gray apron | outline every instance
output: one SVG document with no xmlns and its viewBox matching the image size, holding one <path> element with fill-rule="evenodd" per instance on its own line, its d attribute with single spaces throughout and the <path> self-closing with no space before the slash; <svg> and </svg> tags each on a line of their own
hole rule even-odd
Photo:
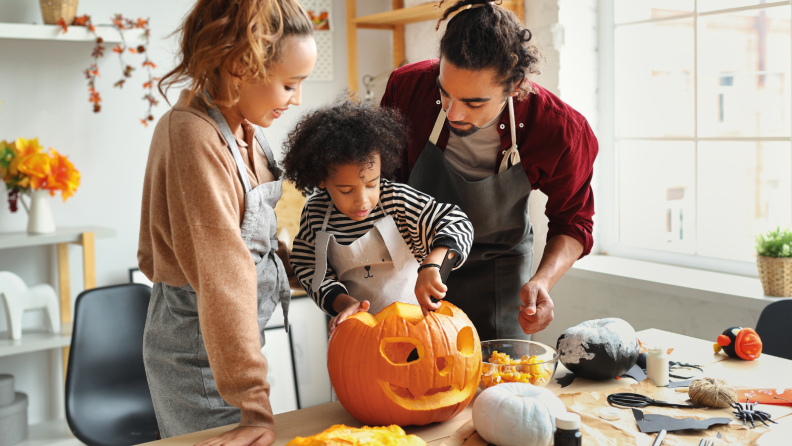
<svg viewBox="0 0 792 446">
<path fill-rule="evenodd" d="M 533 232 L 530 220 L 528 204 L 531 188 L 517 151 L 513 104 L 510 97 L 509 109 L 512 145 L 505 153 L 498 173 L 480 181 L 468 182 L 449 165 L 442 151 L 436 144 L 446 119 L 446 112 L 441 109 L 431 136 L 410 174 L 408 184 L 442 202 L 456 204 L 469 217 L 474 229 L 474 238 L 471 251 L 465 263 L 448 277 L 446 299 L 463 310 L 475 325 L 481 340 L 504 339 L 529 339 L 520 326 L 518 320 L 521 303 L 520 289 L 531 278 L 533 254 Z"/>
<path fill-rule="evenodd" d="M 153 287 L 144 334 L 143 353 L 147 376 L 161 436 L 165 438 L 240 422 L 240 409 L 227 404 L 220 395 L 209 363 L 198 319 L 197 295 L 189 284 L 178 287 L 156 282 Z M 254 261 L 257 275 L 258 322 L 260 331 L 260 343 L 264 345 L 264 329 L 278 303 L 282 306 L 285 326 L 288 331 L 288 311 L 290 292 L 285 270 L 280 258 L 275 254 L 278 246 L 276 236 L 277 224 L 274 208 L 282 193 L 282 180 L 263 183 L 252 190 L 244 162 L 241 157 L 235 138 L 221 112 L 207 107 L 208 113 L 217 123 L 235 160 L 240 178 L 245 187 L 245 210 L 240 234 Z M 271 150 L 259 127 L 254 135 L 265 153 L 271 170 L 276 166 Z"/>
<path fill-rule="evenodd" d="M 418 263 L 399 231 L 392 216 L 387 213 L 381 203 L 378 204 L 383 211 L 384 217 L 377 221 L 370 231 L 348 245 L 338 244 L 333 234 L 326 232 L 327 223 L 334 207 L 331 201 L 326 213 L 321 231 L 317 233 L 315 245 L 316 253 L 315 273 L 312 279 L 312 292 L 317 292 L 325 278 L 328 262 L 337 276 L 339 281 L 345 285 L 349 295 L 360 301 L 367 300 L 371 303 L 368 313 L 375 314 L 395 301 L 419 305 L 415 293 L 415 286 L 418 275 Z"/>
</svg>

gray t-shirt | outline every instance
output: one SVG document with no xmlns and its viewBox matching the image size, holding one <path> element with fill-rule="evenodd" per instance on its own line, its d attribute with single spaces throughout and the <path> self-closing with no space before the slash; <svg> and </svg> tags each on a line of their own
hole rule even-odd
<svg viewBox="0 0 792 446">
<path fill-rule="evenodd" d="M 502 110 L 495 118 L 483 126 L 480 130 L 473 134 L 465 137 L 460 137 L 450 131 L 447 146 L 444 153 L 449 165 L 467 181 L 479 181 L 497 173 L 497 162 L 498 152 L 502 151 L 501 138 L 497 130 L 497 124 L 503 112 Z"/>
</svg>

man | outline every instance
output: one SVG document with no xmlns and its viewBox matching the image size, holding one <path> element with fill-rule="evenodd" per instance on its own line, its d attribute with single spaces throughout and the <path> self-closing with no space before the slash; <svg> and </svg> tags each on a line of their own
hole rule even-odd
<svg viewBox="0 0 792 446">
<path fill-rule="evenodd" d="M 529 73 L 538 73 L 539 50 L 530 43 L 531 34 L 512 13 L 489 1 L 463 0 L 448 8 L 438 24 L 452 15 L 440 44 L 440 61 L 422 61 L 397 69 L 391 76 L 381 106 L 398 108 L 407 118 L 410 129 L 410 143 L 403 160 L 401 180 L 443 202 L 456 204 L 468 215 L 474 226 L 474 244 L 466 264 L 448 277 L 446 298 L 466 312 L 477 328 L 481 339 L 523 339 L 547 327 L 553 319 L 553 303 L 548 292 L 574 262 L 591 251 L 594 207 L 590 183 L 597 151 L 597 141 L 585 118 L 554 95 L 525 79 Z M 532 278 L 533 235 L 527 202 L 532 189 L 539 189 L 548 195 L 547 212 L 549 220 L 548 239 L 541 263 Z"/>
</svg>

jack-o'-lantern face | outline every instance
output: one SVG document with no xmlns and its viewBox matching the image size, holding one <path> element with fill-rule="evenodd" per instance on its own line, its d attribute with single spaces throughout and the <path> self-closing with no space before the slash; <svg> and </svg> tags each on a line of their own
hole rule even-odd
<svg viewBox="0 0 792 446">
<path fill-rule="evenodd" d="M 481 365 L 481 348 L 478 335 L 472 323 L 463 312 L 453 305 L 443 301 L 439 309 L 424 317 L 419 306 L 395 302 L 375 315 L 364 312 L 357 313 L 338 326 L 329 341 L 328 354 L 328 367 L 332 384 L 340 402 L 351 415 L 368 425 L 421 425 L 450 419 L 464 409 L 475 394 L 480 379 Z"/>
</svg>

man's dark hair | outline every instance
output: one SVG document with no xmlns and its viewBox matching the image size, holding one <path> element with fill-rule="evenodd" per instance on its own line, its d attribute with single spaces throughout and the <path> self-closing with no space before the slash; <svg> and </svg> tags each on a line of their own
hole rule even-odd
<svg viewBox="0 0 792 446">
<path fill-rule="evenodd" d="M 362 170 L 373 164 L 376 153 L 380 156 L 382 178 L 390 178 L 401 165 L 401 155 L 407 146 L 408 138 L 406 121 L 396 109 L 381 108 L 375 104 L 350 98 L 346 95 L 332 104 L 312 111 L 301 117 L 295 127 L 288 135 L 283 147 L 285 154 L 283 161 L 284 177 L 294 182 L 297 189 L 307 196 L 315 192 L 321 183 L 339 166 L 349 164 L 358 164 Z"/>
<path fill-rule="evenodd" d="M 477 70 L 493 69 L 507 93 L 516 88 L 518 92 L 517 98 L 522 99 L 533 90 L 531 82 L 524 82 L 529 74 L 539 74 L 538 64 L 542 56 L 537 46 L 530 42 L 532 37 L 531 31 L 524 27 L 515 13 L 500 6 L 501 0 L 496 1 L 476 0 L 461 0 L 446 9 L 436 25 L 438 30 L 443 21 L 448 20 L 447 28 L 440 42 L 440 58 L 459 68 L 469 70 Z M 439 7 L 446 1 L 442 0 Z"/>
</svg>

